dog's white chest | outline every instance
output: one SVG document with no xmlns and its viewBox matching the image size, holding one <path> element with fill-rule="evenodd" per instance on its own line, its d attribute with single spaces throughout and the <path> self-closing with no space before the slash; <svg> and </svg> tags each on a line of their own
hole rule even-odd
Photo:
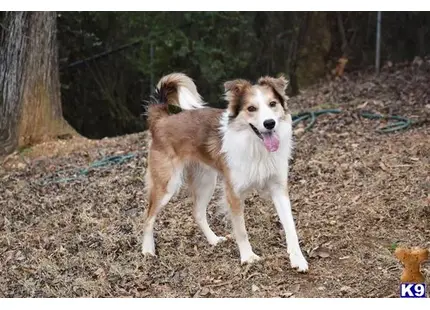
<svg viewBox="0 0 430 310">
<path fill-rule="evenodd" d="M 238 158 L 240 156 L 235 156 L 229 158 L 228 163 L 231 172 L 230 176 L 235 188 L 239 191 L 246 191 L 250 189 L 263 189 L 269 181 L 278 176 L 283 174 L 280 170 L 286 170 L 288 166 L 287 163 L 283 163 L 277 156 L 262 156 L 259 158 L 254 156 L 245 158 L 246 154 L 243 154 L 244 157 Z"/>
<path fill-rule="evenodd" d="M 251 132 L 233 132 L 229 131 L 224 134 L 222 151 L 223 151 L 230 173 L 230 177 L 234 187 L 239 192 L 244 192 L 253 189 L 262 189 L 266 187 L 270 181 L 277 181 L 286 179 L 288 176 L 288 163 L 291 152 L 291 138 L 287 135 L 283 134 L 280 144 L 280 147 L 277 152 L 268 152 L 260 140 Z"/>
</svg>

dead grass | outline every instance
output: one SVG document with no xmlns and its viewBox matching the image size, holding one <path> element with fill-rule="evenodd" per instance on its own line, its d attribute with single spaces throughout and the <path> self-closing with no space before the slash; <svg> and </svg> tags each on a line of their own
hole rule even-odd
<svg viewBox="0 0 430 310">
<path fill-rule="evenodd" d="M 140 250 L 143 217 L 146 201 L 143 190 L 146 149 L 143 133 L 102 141 L 72 140 L 37 148 L 16 155 L 22 165 L 3 167 L 0 176 L 0 297 L 303 297 L 397 297 L 401 266 L 392 254 L 395 245 L 430 247 L 430 130 L 427 120 L 407 131 L 385 135 L 375 133 L 377 121 L 361 120 L 356 116 L 355 107 L 367 101 L 383 101 L 385 87 L 376 86 L 368 98 L 360 93 L 341 101 L 334 93 L 344 86 L 346 97 L 352 91 L 345 86 L 352 81 L 339 81 L 328 87 L 335 89 L 327 93 L 327 104 L 337 104 L 346 111 L 341 115 L 323 115 L 312 130 L 296 136 L 296 147 L 290 173 L 291 198 L 299 236 L 310 265 L 309 274 L 299 274 L 290 268 L 282 229 L 272 204 L 255 195 L 246 200 L 246 223 L 255 252 L 263 257 L 263 261 L 250 266 L 240 266 L 238 251 L 233 239 L 214 248 L 208 245 L 191 217 L 191 203 L 184 192 L 170 202 L 157 219 L 156 232 L 157 259 L 141 257 Z M 40 186 L 33 182 L 59 169 L 84 167 L 94 160 L 117 153 L 133 152 L 136 156 L 124 164 L 92 171 L 87 177 L 69 183 Z M 210 225 L 220 235 L 230 234 L 230 223 L 217 214 L 215 204 L 211 203 L 209 210 Z M 320 94 L 310 91 L 291 101 L 295 111 Z M 418 104 L 399 106 L 397 110 L 408 117 L 427 104 L 424 100 Z M 371 78 L 363 77 L 354 86 L 359 89 Z M 429 279 L 430 268 L 424 265 L 424 271 Z"/>
</svg>

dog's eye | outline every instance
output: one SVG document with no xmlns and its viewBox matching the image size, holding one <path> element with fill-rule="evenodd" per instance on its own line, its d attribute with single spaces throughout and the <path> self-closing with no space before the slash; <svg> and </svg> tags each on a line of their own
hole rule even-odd
<svg viewBox="0 0 430 310">
<path fill-rule="evenodd" d="M 272 101 L 271 103 L 270 101 L 270 105 L 269 103 L 270 107 L 272 107 L 272 108 L 276 106 L 277 102 L 276 101 Z"/>
<path fill-rule="evenodd" d="M 250 112 L 255 112 L 257 110 L 256 107 L 252 106 L 250 106 L 246 109 Z"/>
</svg>

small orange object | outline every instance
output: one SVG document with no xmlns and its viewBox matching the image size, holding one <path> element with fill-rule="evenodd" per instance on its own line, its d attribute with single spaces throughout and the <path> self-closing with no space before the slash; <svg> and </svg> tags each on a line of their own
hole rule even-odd
<svg viewBox="0 0 430 310">
<path fill-rule="evenodd" d="M 341 57 L 338 61 L 338 63 L 336 67 L 335 75 L 339 77 L 343 76 L 345 67 L 348 62 L 348 59 L 345 57 Z"/>
<path fill-rule="evenodd" d="M 424 283 L 425 281 L 424 275 L 420 272 L 420 267 L 423 262 L 429 259 L 429 249 L 415 248 L 409 249 L 399 247 L 401 248 L 396 248 L 395 252 L 395 256 L 401 261 L 404 266 L 404 269 L 400 281 L 406 283 Z"/>
</svg>

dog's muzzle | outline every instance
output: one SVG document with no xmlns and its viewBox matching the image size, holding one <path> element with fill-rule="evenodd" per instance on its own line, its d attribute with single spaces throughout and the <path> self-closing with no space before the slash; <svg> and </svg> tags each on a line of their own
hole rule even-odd
<svg viewBox="0 0 430 310">
<path fill-rule="evenodd" d="M 254 132 L 262 141 L 264 145 L 269 152 L 273 152 L 278 150 L 279 146 L 279 138 L 278 134 L 274 131 L 270 131 L 263 133 L 260 132 L 256 127 L 249 123 L 250 126 Z"/>
<path fill-rule="evenodd" d="M 249 124 L 252 129 L 257 136 L 262 140 L 263 140 L 263 137 L 259 130 L 253 125 L 251 124 Z"/>
</svg>

